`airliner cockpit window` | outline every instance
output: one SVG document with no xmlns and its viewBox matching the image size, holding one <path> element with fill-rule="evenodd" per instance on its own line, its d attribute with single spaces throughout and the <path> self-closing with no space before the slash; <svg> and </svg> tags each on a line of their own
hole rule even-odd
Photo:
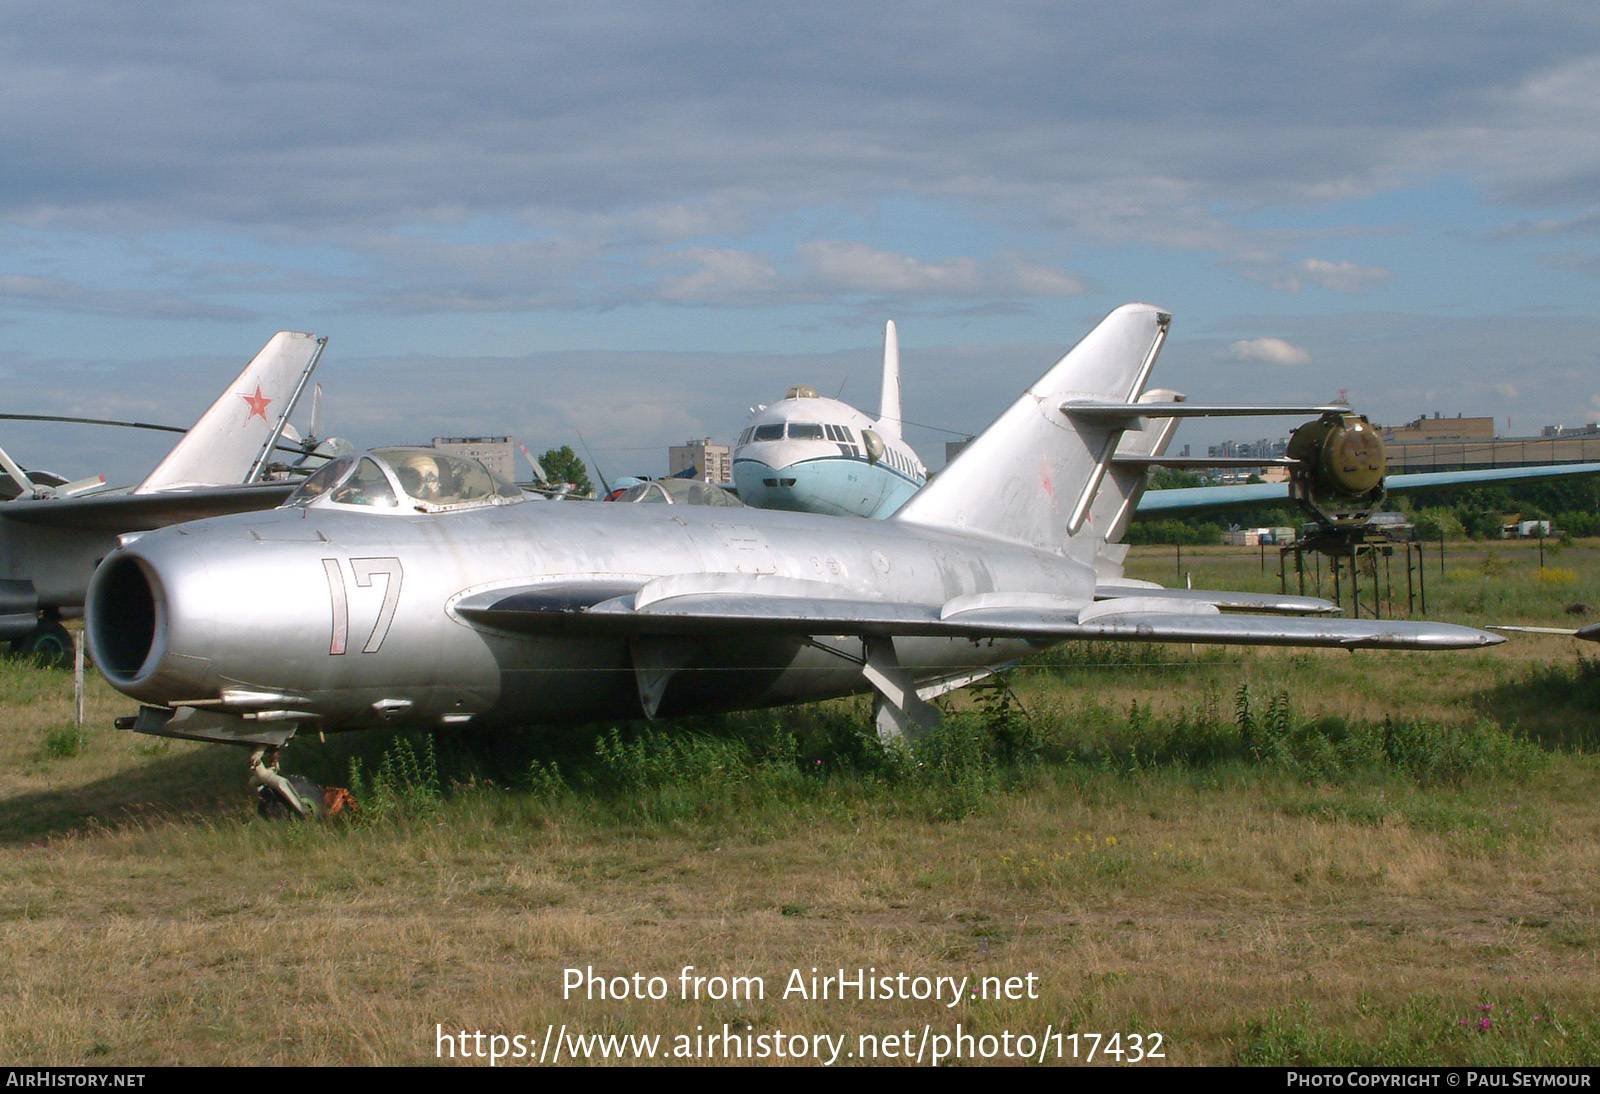
<svg viewBox="0 0 1600 1094">
<path fill-rule="evenodd" d="M 826 439 L 822 424 L 812 423 L 790 422 L 788 426 L 788 435 L 790 439 L 821 440 Z"/>
<path fill-rule="evenodd" d="M 772 423 L 756 426 L 752 437 L 753 441 L 767 441 L 782 440 L 784 433 L 784 423 Z"/>
</svg>

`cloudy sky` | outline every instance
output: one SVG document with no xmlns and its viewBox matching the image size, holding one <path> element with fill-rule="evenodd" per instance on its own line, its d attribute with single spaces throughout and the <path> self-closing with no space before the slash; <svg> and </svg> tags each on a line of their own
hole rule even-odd
<svg viewBox="0 0 1600 1094">
<path fill-rule="evenodd" d="M 900 324 L 911 438 L 937 468 L 946 434 L 977 431 L 1111 307 L 1139 299 L 1171 309 L 1176 322 L 1155 379 L 1202 399 L 1328 399 L 1340 389 L 1375 420 L 1397 423 L 1425 412 L 1497 415 L 1502 433 L 1600 420 L 1600 10 L 1591 3 L 973 3 L 847 4 L 420 2 L 129 3 L 12 0 L 0 12 L 0 384 L 5 409 L 189 423 L 276 329 L 330 335 L 321 369 L 332 427 L 361 445 L 424 440 L 437 434 L 512 433 L 536 450 L 586 438 L 607 474 L 665 471 L 665 446 L 697 435 L 730 439 L 755 405 L 802 381 L 875 410 L 882 320 Z M 75 428 L 5 427 L 0 443 L 29 465 L 133 479 L 166 442 Z M 1222 427 L 1225 436 L 1282 432 L 1258 421 Z M 1186 424 L 1178 443 L 1217 438 Z"/>
</svg>

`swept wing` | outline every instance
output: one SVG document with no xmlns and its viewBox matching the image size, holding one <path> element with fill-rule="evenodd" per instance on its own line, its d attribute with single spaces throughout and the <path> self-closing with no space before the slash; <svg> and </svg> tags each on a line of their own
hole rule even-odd
<svg viewBox="0 0 1600 1094">
<path fill-rule="evenodd" d="M 957 597 L 938 605 L 839 596 L 840 586 L 787 578 L 734 574 L 686 574 L 653 579 L 622 593 L 615 583 L 562 582 L 474 594 L 457 601 L 453 612 L 467 621 L 500 630 L 531 634 L 657 635 L 680 634 L 850 635 L 860 637 L 1012 638 L 1053 642 L 1071 639 L 1397 649 L 1464 649 L 1496 644 L 1500 639 L 1473 628 L 1426 622 L 1285 618 L 1224 614 L 1217 603 L 1155 591 L 1088 602 L 1040 594 L 980 594 Z"/>
</svg>

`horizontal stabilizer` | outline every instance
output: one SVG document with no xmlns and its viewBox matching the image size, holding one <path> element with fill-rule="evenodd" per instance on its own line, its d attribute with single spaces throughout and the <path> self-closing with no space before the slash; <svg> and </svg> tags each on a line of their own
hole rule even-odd
<svg viewBox="0 0 1600 1094">
<path fill-rule="evenodd" d="M 1170 418 L 1268 416 L 1296 416 L 1349 413 L 1350 407 L 1344 404 L 1310 405 L 1231 405 L 1199 404 L 1187 402 L 1163 405 L 1159 414 L 1153 414 L 1147 404 L 1068 401 L 1060 405 L 1061 412 L 1075 418 L 1113 422 L 1155 417 Z"/>
<path fill-rule="evenodd" d="M 1114 466 L 1124 466 L 1142 468 L 1156 467 L 1205 469 L 1234 467 L 1239 468 L 1256 468 L 1273 466 L 1291 468 L 1296 467 L 1299 462 L 1288 458 L 1163 456 L 1126 456 L 1119 454 L 1113 460 Z"/>
</svg>

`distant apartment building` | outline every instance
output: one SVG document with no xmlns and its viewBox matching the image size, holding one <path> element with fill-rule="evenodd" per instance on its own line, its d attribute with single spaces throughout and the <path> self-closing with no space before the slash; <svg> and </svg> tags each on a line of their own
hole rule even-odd
<svg viewBox="0 0 1600 1094">
<path fill-rule="evenodd" d="M 1280 438 L 1275 440 L 1261 439 L 1252 442 L 1236 441 L 1226 441 L 1219 445 L 1208 446 L 1207 456 L 1214 458 L 1255 458 L 1265 460 L 1283 458 L 1287 453 L 1288 438 Z"/>
<path fill-rule="evenodd" d="M 434 437 L 432 447 L 438 450 L 479 460 L 494 474 L 508 482 L 516 481 L 516 448 L 510 436 L 495 437 Z"/>
<path fill-rule="evenodd" d="M 708 438 L 697 440 L 689 440 L 683 445 L 669 447 L 669 473 L 674 475 L 691 468 L 698 468 L 697 477 L 700 481 L 717 484 L 727 484 L 732 482 L 732 454 L 730 446 L 715 444 Z"/>
</svg>

